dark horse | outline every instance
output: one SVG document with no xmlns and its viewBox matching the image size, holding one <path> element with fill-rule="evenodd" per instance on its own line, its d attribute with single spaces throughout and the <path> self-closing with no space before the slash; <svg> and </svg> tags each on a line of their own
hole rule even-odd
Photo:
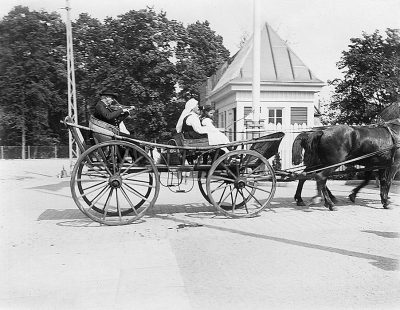
<svg viewBox="0 0 400 310">
<path fill-rule="evenodd" d="M 304 163 L 305 168 L 303 172 L 306 173 L 315 169 L 322 167 L 318 157 L 312 155 L 310 147 L 311 147 L 311 142 L 314 137 L 319 135 L 321 131 L 318 130 L 314 131 L 306 131 L 299 134 L 295 139 L 292 146 L 292 164 L 297 165 Z M 296 202 L 297 206 L 304 206 L 306 205 L 301 196 L 302 191 L 306 178 L 299 178 L 298 184 L 294 198 Z M 316 200 L 316 198 L 323 196 L 321 191 L 317 186 L 317 195 L 311 198 L 314 204 Z M 328 193 L 332 201 L 336 203 L 336 199 L 327 187 L 326 188 Z M 303 148 L 304 150 L 304 157 L 303 154 Z"/>
<path fill-rule="evenodd" d="M 307 165 L 324 167 L 324 169 L 316 172 L 317 188 L 321 191 L 325 201 L 325 206 L 334 211 L 335 207 L 326 185 L 327 178 L 332 172 L 338 168 L 338 164 L 347 162 L 353 164 L 363 165 L 366 169 L 364 181 L 352 191 L 349 197 L 354 203 L 357 194 L 359 190 L 368 184 L 374 170 L 378 170 L 378 174 L 380 183 L 380 195 L 382 204 L 384 208 L 388 208 L 388 194 L 392 181 L 400 166 L 400 151 L 399 147 L 400 125 L 399 118 L 380 125 L 360 126 L 337 125 L 310 133 L 305 146 L 305 157 L 304 161 L 307 167 L 308 171 L 315 170 Z M 356 161 L 350 161 L 355 158 L 359 159 Z"/>
</svg>

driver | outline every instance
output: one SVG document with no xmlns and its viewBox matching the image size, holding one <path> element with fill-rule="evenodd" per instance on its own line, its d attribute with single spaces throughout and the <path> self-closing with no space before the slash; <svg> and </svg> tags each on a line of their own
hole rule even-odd
<svg viewBox="0 0 400 310">
<path fill-rule="evenodd" d="M 95 104 L 93 116 L 100 120 L 105 122 L 111 125 L 119 127 L 123 120 L 129 116 L 131 111 L 135 107 L 126 108 L 122 108 L 119 104 L 117 100 L 118 94 L 109 91 L 105 91 L 100 94 L 100 100 Z"/>
</svg>

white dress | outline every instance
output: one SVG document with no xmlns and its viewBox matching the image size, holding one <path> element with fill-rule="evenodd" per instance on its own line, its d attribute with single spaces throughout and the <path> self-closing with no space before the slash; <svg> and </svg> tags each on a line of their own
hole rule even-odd
<svg viewBox="0 0 400 310">
<path fill-rule="evenodd" d="M 213 121 L 209 118 L 204 118 L 201 123 L 204 126 L 206 130 L 207 136 L 208 134 L 209 145 L 214 145 L 225 144 L 230 143 L 229 138 L 223 133 L 213 125 Z"/>
</svg>

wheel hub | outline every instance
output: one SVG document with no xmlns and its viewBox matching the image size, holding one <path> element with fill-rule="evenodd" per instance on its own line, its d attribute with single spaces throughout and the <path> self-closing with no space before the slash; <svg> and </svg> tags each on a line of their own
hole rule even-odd
<svg viewBox="0 0 400 310">
<path fill-rule="evenodd" d="M 110 177 L 109 181 L 109 185 L 113 188 L 117 188 L 121 187 L 122 183 L 122 179 L 119 175 L 115 175 L 115 176 Z"/>
<path fill-rule="evenodd" d="M 246 185 L 246 179 L 242 177 L 238 178 L 235 182 L 235 187 L 238 189 L 243 189 Z"/>
</svg>

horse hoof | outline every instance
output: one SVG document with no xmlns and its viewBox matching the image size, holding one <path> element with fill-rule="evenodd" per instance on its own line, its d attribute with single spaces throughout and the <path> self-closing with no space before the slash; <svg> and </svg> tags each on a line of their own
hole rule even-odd
<svg viewBox="0 0 400 310">
<path fill-rule="evenodd" d="M 314 205 L 319 204 L 322 200 L 322 198 L 318 196 L 314 197 L 311 199 L 310 205 Z"/>
<path fill-rule="evenodd" d="M 334 206 L 329 206 L 329 210 L 332 211 L 337 211 L 338 209 Z"/>
<path fill-rule="evenodd" d="M 355 201 L 356 195 L 355 194 L 351 194 L 350 193 L 349 198 L 351 201 L 352 202 L 354 203 Z"/>
<path fill-rule="evenodd" d="M 297 203 L 297 206 L 305 206 L 307 205 L 303 202 L 305 201 L 297 201 L 296 205 Z"/>
<path fill-rule="evenodd" d="M 383 208 L 386 209 L 391 209 L 393 208 L 389 205 L 383 205 Z"/>
</svg>

